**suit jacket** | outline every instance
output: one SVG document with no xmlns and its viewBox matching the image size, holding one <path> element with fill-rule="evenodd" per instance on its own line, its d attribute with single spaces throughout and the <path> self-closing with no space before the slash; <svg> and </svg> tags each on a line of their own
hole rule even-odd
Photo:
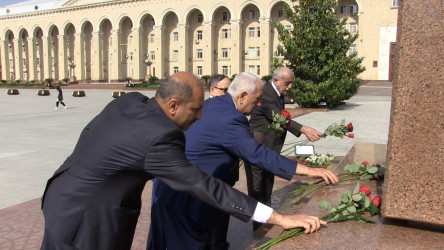
<svg viewBox="0 0 444 250">
<path fill-rule="evenodd" d="M 186 155 L 189 161 L 198 166 L 206 173 L 210 174 L 227 183 L 235 185 L 232 176 L 238 174 L 238 168 L 234 167 L 235 163 L 239 161 L 239 157 L 255 164 L 285 179 L 290 180 L 294 174 L 296 169 L 296 163 L 278 154 L 258 143 L 252 136 L 250 132 L 247 117 L 237 110 L 231 95 L 227 94 L 206 100 L 202 112 L 202 119 L 194 123 L 186 133 Z M 193 220 L 203 225 L 215 227 L 220 223 L 220 219 L 225 218 L 222 212 L 187 195 L 173 190 L 161 182 L 156 181 L 153 190 L 153 204 L 158 201 L 168 204 L 179 212 L 187 216 Z"/>
<path fill-rule="evenodd" d="M 275 131 L 267 131 L 268 125 L 272 123 L 273 119 L 272 114 L 272 110 L 276 113 L 281 113 L 282 109 L 284 109 L 284 105 L 281 102 L 280 97 L 272 86 L 272 82 L 271 82 L 264 85 L 262 94 L 261 99 L 261 106 L 257 106 L 254 108 L 249 121 L 251 132 L 253 133 L 255 132 L 264 133 L 263 144 L 267 147 L 272 149 L 277 152 L 280 152 L 284 143 L 286 135 L 287 130 L 299 137 L 301 134 L 302 125 L 292 120 L 291 126 L 285 128 L 285 132 L 279 136 Z"/>
<path fill-rule="evenodd" d="M 112 102 L 84 128 L 73 152 L 48 182 L 42 201 L 42 207 L 45 218 L 45 233 L 41 249 L 130 249 L 141 206 L 141 197 L 146 181 L 156 177 L 175 189 L 192 195 L 235 216 L 244 221 L 248 221 L 254 212 L 257 202 L 222 182 L 206 174 L 188 162 L 184 154 L 185 138 L 183 133 L 163 112 L 155 100 L 134 92 L 118 98 Z"/>
</svg>

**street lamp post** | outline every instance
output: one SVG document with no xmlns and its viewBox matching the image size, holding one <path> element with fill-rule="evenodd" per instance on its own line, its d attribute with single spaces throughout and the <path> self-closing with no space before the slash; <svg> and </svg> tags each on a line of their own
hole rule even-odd
<svg viewBox="0 0 444 250">
<path fill-rule="evenodd" d="M 151 68 L 152 62 L 151 60 L 147 58 L 145 61 L 146 64 L 149 69 L 148 70 L 146 77 L 146 81 L 148 82 L 151 77 Z"/>
</svg>

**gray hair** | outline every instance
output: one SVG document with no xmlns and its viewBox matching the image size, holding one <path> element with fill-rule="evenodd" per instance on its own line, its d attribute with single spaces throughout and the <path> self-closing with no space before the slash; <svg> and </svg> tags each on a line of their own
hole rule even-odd
<svg viewBox="0 0 444 250">
<path fill-rule="evenodd" d="M 256 76 L 250 73 L 246 72 L 242 72 L 238 74 L 237 74 L 235 78 L 233 80 L 229 88 L 228 87 L 228 92 L 231 96 L 236 97 L 242 93 L 244 91 L 246 91 L 249 95 L 257 92 L 257 85 L 258 81 L 263 87 L 263 82 Z"/>
<path fill-rule="evenodd" d="M 161 82 L 159 86 L 155 96 L 160 97 L 164 100 L 169 100 L 173 98 L 175 98 L 181 103 L 186 103 L 190 100 L 192 99 L 193 93 L 193 87 L 188 83 L 180 78 L 176 77 L 170 77 Z"/>
<path fill-rule="evenodd" d="M 281 79 L 283 78 L 286 71 L 289 71 L 291 75 L 291 78 L 294 78 L 294 74 L 293 70 L 289 69 L 291 68 L 285 67 L 278 67 L 278 69 L 277 67 L 273 73 L 273 76 L 272 77 L 277 79 Z"/>
<path fill-rule="evenodd" d="M 225 75 L 221 74 L 215 74 L 211 76 L 208 81 L 208 87 L 216 87 L 218 82 L 219 82 L 226 78 L 228 79 L 229 78 Z"/>
</svg>

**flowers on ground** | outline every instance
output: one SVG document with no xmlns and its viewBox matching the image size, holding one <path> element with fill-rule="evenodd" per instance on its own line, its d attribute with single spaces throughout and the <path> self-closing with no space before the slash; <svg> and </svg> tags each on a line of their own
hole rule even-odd
<svg viewBox="0 0 444 250">
<path fill-rule="evenodd" d="M 378 179 L 383 178 L 385 172 L 385 168 L 380 167 L 376 167 L 376 165 L 364 164 L 349 164 L 344 167 L 344 169 L 348 173 L 338 174 L 339 182 L 352 181 L 366 180 L 373 179 Z M 309 195 L 315 192 L 321 188 L 327 186 L 324 180 L 320 180 L 320 181 L 304 186 L 291 192 L 292 194 L 296 195 L 296 202 L 298 202 Z"/>
<path fill-rule="evenodd" d="M 333 160 L 335 156 L 330 154 L 324 154 L 316 153 L 308 157 L 302 157 L 298 159 L 298 162 L 305 165 L 309 167 L 326 167 L 330 165 Z"/>
<path fill-rule="evenodd" d="M 371 197 L 368 197 L 365 191 L 360 191 L 361 189 L 371 191 L 366 187 L 360 187 L 358 182 L 354 190 L 355 191 L 348 190 L 343 194 L 341 196 L 337 205 L 328 202 L 324 200 L 319 201 L 320 207 L 328 212 L 326 215 L 320 217 L 320 219 L 324 220 L 330 223 L 334 223 L 353 220 L 370 223 L 376 223 L 376 221 L 363 216 L 367 211 L 371 216 L 379 214 L 379 207 L 381 203 L 381 198 L 378 196 L 374 197 L 372 202 Z M 296 228 L 287 231 L 279 236 L 266 242 L 259 247 L 259 249 L 267 249 L 276 244 L 287 239 L 304 233 L 304 228 Z"/>
</svg>

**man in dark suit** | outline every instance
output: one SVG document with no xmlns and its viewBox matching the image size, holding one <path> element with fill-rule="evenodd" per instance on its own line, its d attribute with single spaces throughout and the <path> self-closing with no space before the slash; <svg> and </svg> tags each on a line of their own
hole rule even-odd
<svg viewBox="0 0 444 250">
<path fill-rule="evenodd" d="M 274 72 L 272 81 L 264 85 L 263 93 L 261 97 L 261 106 L 255 107 L 252 112 L 249 122 L 251 132 L 258 141 L 267 147 L 279 153 L 283 146 L 285 139 L 287 130 L 299 137 L 301 133 L 305 134 L 310 141 L 315 141 L 321 139 L 322 133 L 314 129 L 292 121 L 290 126 L 284 128 L 285 132 L 280 135 L 274 131 L 265 132 L 268 126 L 273 121 L 272 112 L 281 114 L 285 107 L 284 98 L 294 79 L 294 74 L 292 70 L 286 67 L 279 67 Z M 275 174 L 258 166 L 253 162 L 246 162 L 245 167 L 247 180 L 248 194 L 252 197 L 267 205 L 271 205 L 271 197 L 274 181 Z M 258 223 L 254 223 L 254 229 L 256 229 L 262 224 Z"/>
<path fill-rule="evenodd" d="M 206 100 L 203 110 L 203 118 L 192 125 L 189 130 L 185 132 L 187 142 L 185 150 L 188 160 L 199 167 L 205 172 L 233 186 L 237 180 L 238 170 L 235 166 L 241 157 L 289 181 L 295 173 L 323 178 L 328 182 L 337 182 L 337 177 L 329 171 L 324 169 L 311 169 L 296 163 L 280 155 L 258 143 L 251 135 L 246 117 L 256 105 L 260 105 L 260 98 L 262 86 L 260 79 L 253 75 L 244 72 L 237 75 L 228 89 L 228 94 Z M 226 237 L 230 215 L 185 194 L 174 190 L 161 181 L 156 180 L 153 189 L 150 232 L 147 249 L 228 249 Z M 172 238 L 181 240 L 175 241 L 167 240 Z"/>
<path fill-rule="evenodd" d="M 181 72 L 174 75 L 161 84 L 153 100 L 139 93 L 129 93 L 113 101 L 85 127 L 72 154 L 48 181 L 42 200 L 42 207 L 45 219 L 45 230 L 41 249 L 119 249 L 130 249 L 141 206 L 141 194 L 146 182 L 155 177 L 177 190 L 185 192 L 245 221 L 251 219 L 278 224 L 286 228 L 303 226 L 310 232 L 317 230 L 322 222 L 315 216 L 301 223 L 298 216 L 289 216 L 280 214 L 233 189 L 229 185 L 206 174 L 188 162 L 184 154 L 185 142 L 183 130 L 187 130 L 194 121 L 200 119 L 204 98 L 203 89 L 197 78 L 190 74 Z"/>
</svg>

